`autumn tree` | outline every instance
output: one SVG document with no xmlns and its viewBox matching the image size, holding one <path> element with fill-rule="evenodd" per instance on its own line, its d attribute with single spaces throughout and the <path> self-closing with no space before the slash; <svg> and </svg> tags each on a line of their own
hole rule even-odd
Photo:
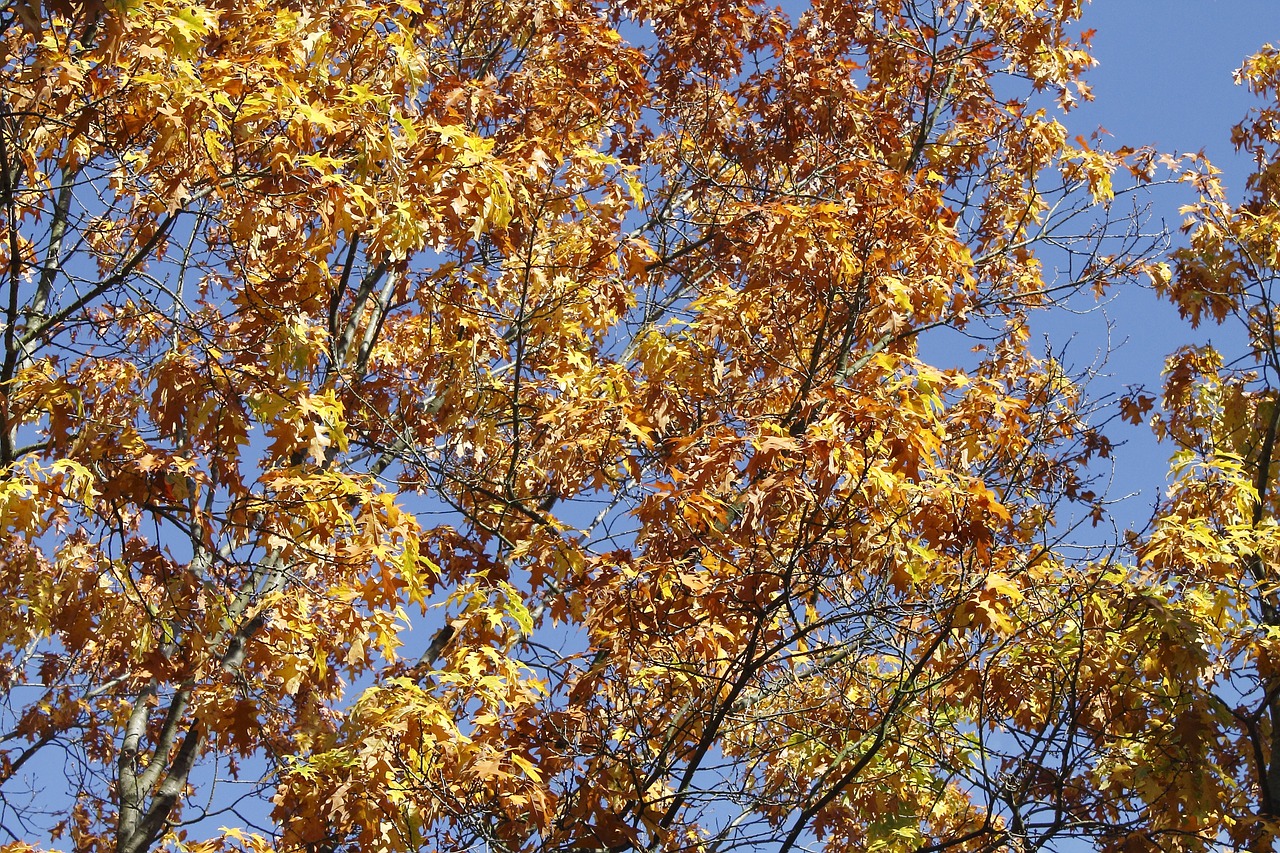
<svg viewBox="0 0 1280 853">
<path fill-rule="evenodd" d="M 1106 151 L 1063 125 L 1091 61 L 1077 1 L 820 0 L 790 16 L 753 2 L 403 0 L 10 2 L 0 12 L 0 271 L 5 283 L 1 412 L 0 829 L 16 847 L 61 840 L 77 850 L 461 850 L 1020 849 L 1086 833 L 1102 848 L 1129 843 L 1135 778 L 1114 757 L 1126 719 L 1161 722 L 1114 673 L 1140 629 L 1125 621 L 1118 569 L 1055 547 L 1073 512 L 1099 512 L 1086 466 L 1111 447 L 1089 420 L 1091 400 L 1061 361 L 1029 344 L 1029 317 L 1078 291 L 1100 291 L 1147 268 L 1152 243 L 1114 200 L 1113 172 L 1149 180 L 1154 154 Z"/>
<path fill-rule="evenodd" d="M 1114 731 L 1106 760 L 1133 824 L 1135 848 L 1272 850 L 1280 833 L 1280 646 L 1280 589 L 1275 578 L 1280 549 L 1276 490 L 1280 376 L 1276 302 L 1280 280 L 1280 135 L 1277 131 L 1280 57 L 1272 46 L 1245 61 L 1236 78 L 1265 102 L 1233 130 L 1233 142 L 1257 162 L 1243 203 L 1235 207 L 1211 171 L 1194 181 L 1199 200 L 1186 208 L 1187 246 L 1151 271 L 1155 285 L 1191 324 L 1223 327 L 1218 345 L 1185 346 L 1170 355 L 1165 371 L 1162 409 L 1151 422 L 1173 453 L 1172 486 L 1149 532 L 1133 539 L 1134 565 L 1116 574 L 1124 604 L 1109 618 L 1124 628 L 1111 654 L 1133 663 L 1136 673 L 1112 694 L 1134 708 L 1124 730 Z M 1126 415 L 1138 423 L 1155 400 L 1135 397 Z"/>
</svg>

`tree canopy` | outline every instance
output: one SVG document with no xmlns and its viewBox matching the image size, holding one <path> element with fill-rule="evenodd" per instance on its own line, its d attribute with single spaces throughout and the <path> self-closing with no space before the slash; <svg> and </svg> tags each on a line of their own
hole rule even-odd
<svg viewBox="0 0 1280 853">
<path fill-rule="evenodd" d="M 819 0 L 784 10 L 749 0 L 7 0 L 0 8 L 0 842 L 15 851 L 323 853 L 487 850 L 514 853 L 798 851 L 1269 850 L 1280 832 L 1280 501 L 1274 482 L 1280 414 L 1280 52 L 1266 47 L 1239 71 L 1262 104 L 1233 133 L 1259 164 L 1236 207 L 1205 160 L 1108 146 L 1071 123 L 1092 59 L 1080 0 Z M 1186 346 L 1171 353 L 1161 391 L 1100 398 L 1062 352 L 1031 334 L 1045 316 L 1147 281 L 1189 322 L 1229 325 L 1237 349 Z M 1171 453 L 1173 485 L 1145 530 L 1112 533 L 1098 467 L 1118 451 L 1106 431 L 1117 418 L 1150 424 Z M 1186 197 L 1186 238 L 1173 253 L 1130 203 L 1163 182 Z"/>
</svg>

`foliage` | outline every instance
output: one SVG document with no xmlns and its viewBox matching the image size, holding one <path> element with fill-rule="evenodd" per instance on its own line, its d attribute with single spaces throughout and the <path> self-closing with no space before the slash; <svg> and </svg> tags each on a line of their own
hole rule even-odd
<svg viewBox="0 0 1280 853">
<path fill-rule="evenodd" d="M 1266 488 L 1277 414 L 1269 379 L 1228 375 L 1212 351 L 1185 352 L 1171 365 L 1163 431 L 1187 446 L 1180 482 L 1135 564 L 1060 547 L 1073 511 L 1103 518 L 1087 465 L 1112 452 L 1077 376 L 1029 343 L 1032 314 L 1148 270 L 1195 319 L 1247 306 L 1255 342 L 1270 340 L 1268 275 L 1242 276 L 1247 249 L 1273 246 L 1266 169 L 1255 180 L 1257 209 L 1229 210 L 1200 166 L 1200 223 L 1175 273 L 1156 264 L 1138 222 L 1111 214 L 1119 180 L 1151 181 L 1158 158 L 1070 135 L 1061 115 L 1083 97 L 1090 58 L 1077 1 L 819 0 L 792 18 L 758 3 L 564 0 L 50 1 L 15 0 L 0 10 L 0 270 L 5 290 L 1 409 L 0 827 L 18 850 L 47 839 L 85 851 L 725 850 L 729 849 L 1022 850 L 1081 835 L 1103 850 L 1209 846 L 1223 833 L 1250 845 L 1269 837 L 1274 610 L 1266 573 L 1275 497 Z M 64 803 L 23 788 L 60 767 L 73 792 Z M 1264 53 L 1245 72 L 1266 91 L 1274 74 Z M 1273 145 L 1262 120 L 1239 131 L 1248 144 Z M 1123 411 L 1140 419 L 1152 402 L 1135 396 Z"/>
<path fill-rule="evenodd" d="M 1153 421 L 1158 436 L 1175 446 L 1173 484 L 1148 535 L 1134 541 L 1146 584 L 1161 591 L 1164 612 L 1177 617 L 1176 644 L 1159 652 L 1166 666 L 1177 666 L 1179 678 L 1146 683 L 1150 703 L 1168 708 L 1167 736 L 1157 741 L 1176 762 L 1158 761 L 1147 777 L 1146 809 L 1155 828 L 1194 832 L 1204 844 L 1229 841 L 1242 849 L 1272 849 L 1280 829 L 1280 677 L 1275 658 L 1280 631 L 1280 603 L 1274 578 L 1279 536 L 1275 479 L 1280 353 L 1276 347 L 1276 287 L 1280 277 L 1276 112 L 1280 70 L 1275 49 L 1269 46 L 1245 62 L 1236 77 L 1267 102 L 1232 131 L 1236 146 L 1253 155 L 1258 166 L 1248 181 L 1249 198 L 1233 207 L 1212 174 L 1197 182 L 1199 200 L 1185 209 L 1188 245 L 1151 273 L 1158 288 L 1194 326 L 1206 322 L 1229 326 L 1237 352 L 1206 346 L 1181 348 L 1169 357 L 1165 373 L 1164 413 Z"/>
</svg>

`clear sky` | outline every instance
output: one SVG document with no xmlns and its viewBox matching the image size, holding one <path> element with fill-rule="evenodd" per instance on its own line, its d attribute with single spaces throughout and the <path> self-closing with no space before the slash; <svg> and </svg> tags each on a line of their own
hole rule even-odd
<svg viewBox="0 0 1280 853">
<path fill-rule="evenodd" d="M 1094 0 L 1085 10 L 1085 26 L 1096 30 L 1093 52 L 1101 64 L 1088 75 L 1097 100 L 1078 111 L 1075 118 L 1103 125 L 1120 144 L 1147 144 L 1178 151 L 1205 150 L 1220 167 L 1233 160 L 1229 129 L 1254 102 L 1244 87 L 1233 85 L 1232 74 L 1243 58 L 1268 42 L 1280 42 L 1280 3 L 1275 0 Z"/>
<path fill-rule="evenodd" d="M 1111 134 L 1111 145 L 1153 146 L 1162 151 L 1181 153 L 1203 150 L 1222 172 L 1234 202 L 1240 200 L 1251 161 L 1234 153 L 1229 132 L 1258 101 L 1244 87 L 1233 84 L 1233 72 L 1244 58 L 1268 42 L 1280 43 L 1280 0 L 1094 0 L 1085 8 L 1084 27 L 1094 29 L 1093 51 L 1100 64 L 1087 75 L 1096 100 L 1074 111 L 1065 119 L 1073 133 L 1087 133 L 1100 126 Z M 1226 333 L 1212 328 L 1193 334 L 1173 309 L 1136 288 L 1128 288 L 1102 309 L 1113 325 L 1112 342 L 1126 341 L 1107 363 L 1111 388 L 1140 383 L 1157 390 L 1164 357 L 1181 344 L 1208 338 L 1229 347 Z M 1112 497 L 1139 490 L 1143 493 L 1115 513 L 1122 524 L 1141 524 L 1163 485 L 1170 448 L 1155 447 L 1146 428 L 1124 428 L 1117 424 L 1110 434 L 1129 443 L 1118 453 Z M 1194 199 L 1186 188 L 1172 188 L 1155 192 L 1150 199 L 1153 221 L 1163 220 L 1178 241 L 1179 206 Z M 1106 320 L 1099 316 L 1053 321 L 1055 339 L 1072 332 L 1071 323 L 1080 322 L 1080 347 L 1073 353 L 1077 362 L 1088 362 Z"/>
</svg>

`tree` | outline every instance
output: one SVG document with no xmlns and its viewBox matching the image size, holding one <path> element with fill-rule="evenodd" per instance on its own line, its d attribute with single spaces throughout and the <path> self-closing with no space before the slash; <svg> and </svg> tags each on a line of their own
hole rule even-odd
<svg viewBox="0 0 1280 853">
<path fill-rule="evenodd" d="M 0 409 L 3 738 L 0 830 L 19 846 L 51 829 L 78 850 L 706 850 L 824 843 L 832 849 L 1018 849 L 1084 833 L 1117 848 L 1148 815 L 1126 811 L 1116 732 L 1142 714 L 1135 681 L 1112 703 L 1116 668 L 1098 652 L 1140 632 L 1114 604 L 1115 565 L 1063 556 L 1056 546 L 1070 507 L 1102 513 L 1086 467 L 1111 447 L 1090 419 L 1092 403 L 1061 361 L 1028 345 L 1031 313 L 1146 270 L 1155 244 L 1132 219 L 1109 219 L 1117 168 L 1149 180 L 1155 156 L 1072 139 L 1057 117 L 1087 93 L 1079 2 L 816 2 L 794 19 L 758 4 L 520 0 L 71 3 L 11 2 L 4 10 L 0 156 L 0 268 L 6 291 Z M 960 331 L 980 341 L 963 371 L 920 355 L 932 330 Z M 62 770 L 75 793 L 65 807 L 24 788 L 36 767 Z M 1067 273 L 1049 276 L 1042 250 L 1083 232 L 1054 259 Z"/>
<path fill-rule="evenodd" d="M 1148 534 L 1133 541 L 1145 596 L 1156 598 L 1161 632 L 1131 649 L 1149 662 L 1139 683 L 1148 717 L 1135 727 L 1127 761 L 1152 832 L 1189 834 L 1202 847 L 1229 843 L 1237 849 L 1274 849 L 1280 828 L 1280 673 L 1276 668 L 1276 641 L 1280 634 L 1280 602 L 1275 581 L 1277 547 L 1276 442 L 1280 413 L 1275 400 L 1280 383 L 1280 352 L 1276 345 L 1278 259 L 1277 156 L 1276 103 L 1280 90 L 1280 66 L 1275 48 L 1267 47 L 1244 63 L 1236 78 L 1267 102 L 1233 130 L 1234 144 L 1257 159 L 1244 204 L 1233 206 L 1211 173 L 1198 182 L 1199 201 L 1187 208 L 1188 245 L 1152 271 L 1155 285 L 1195 327 L 1208 322 L 1228 329 L 1227 346 L 1184 346 L 1168 357 L 1161 415 L 1153 421 L 1158 436 L 1174 446 L 1173 485 Z"/>
</svg>

